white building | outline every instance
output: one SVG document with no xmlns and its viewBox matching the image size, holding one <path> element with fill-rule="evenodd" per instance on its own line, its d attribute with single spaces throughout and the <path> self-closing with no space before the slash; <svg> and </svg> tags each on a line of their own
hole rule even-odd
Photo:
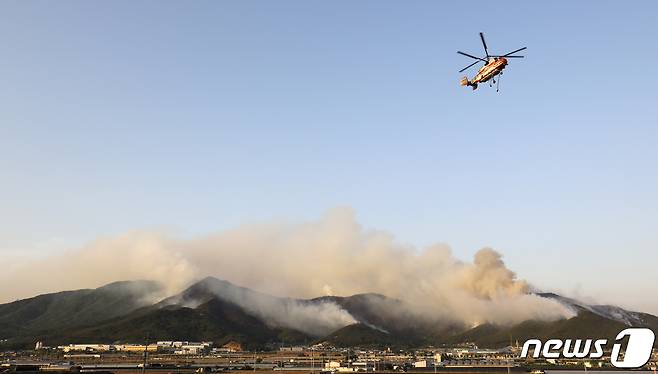
<svg viewBox="0 0 658 374">
<path fill-rule="evenodd" d="M 426 359 L 422 360 L 414 362 L 413 366 L 416 368 L 426 368 L 433 367 L 435 364 L 435 360 L 433 359 Z"/>
<path fill-rule="evenodd" d="M 58 350 L 59 349 L 66 353 L 74 351 L 78 351 L 91 352 L 89 351 L 98 352 L 109 351 L 115 347 L 107 344 L 70 344 L 67 346 L 58 346 Z"/>
<path fill-rule="evenodd" d="M 290 347 L 281 347 L 280 346 L 279 351 L 285 352 L 283 351 L 298 352 L 302 352 L 306 349 L 304 347 L 300 346 L 292 346 Z"/>
<path fill-rule="evenodd" d="M 330 369 L 335 369 L 341 367 L 341 363 L 337 361 L 332 361 L 325 363 L 325 368 Z"/>
<path fill-rule="evenodd" d="M 208 342 L 186 342 L 178 347 L 173 353 L 181 355 L 197 355 L 209 352 L 212 345 L 212 343 Z"/>
</svg>

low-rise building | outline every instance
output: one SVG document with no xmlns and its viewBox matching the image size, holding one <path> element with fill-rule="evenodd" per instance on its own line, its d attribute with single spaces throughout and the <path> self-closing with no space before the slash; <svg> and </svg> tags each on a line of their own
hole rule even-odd
<svg viewBox="0 0 658 374">
<path fill-rule="evenodd" d="M 422 360 L 414 362 L 413 366 L 416 368 L 427 368 L 432 367 L 436 364 L 435 363 L 434 359 L 426 359 Z"/>
<path fill-rule="evenodd" d="M 207 342 L 195 343 L 189 343 L 184 344 L 174 351 L 175 354 L 184 355 L 197 355 L 210 352 L 211 347 L 212 343 Z"/>
<path fill-rule="evenodd" d="M 341 367 L 341 363 L 337 361 L 331 361 L 324 364 L 324 365 L 326 369 L 335 369 Z"/>
<path fill-rule="evenodd" d="M 128 352 L 155 352 L 159 349 L 157 345 L 140 345 L 126 344 L 124 345 L 116 345 L 114 346 L 117 351 Z"/>
<path fill-rule="evenodd" d="M 291 346 L 289 347 L 281 347 L 280 346 L 279 351 L 284 352 L 303 352 L 305 351 L 305 347 L 301 346 Z"/>
<path fill-rule="evenodd" d="M 104 352 L 112 350 L 114 346 L 107 344 L 71 344 L 64 346 L 58 346 L 57 348 L 62 351 L 66 353 L 71 352 Z"/>
</svg>

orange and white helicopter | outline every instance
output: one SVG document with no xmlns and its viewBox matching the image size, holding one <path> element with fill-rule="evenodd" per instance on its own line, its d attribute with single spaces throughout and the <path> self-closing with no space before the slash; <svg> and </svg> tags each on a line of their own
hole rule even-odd
<svg viewBox="0 0 658 374">
<path fill-rule="evenodd" d="M 484 66 L 481 67 L 475 77 L 471 80 L 464 76 L 459 83 L 463 86 L 471 86 L 473 90 L 477 89 L 479 83 L 483 83 L 492 80 L 490 83 L 496 83 L 495 76 L 501 75 L 508 62 L 507 58 L 523 58 L 524 56 L 513 55 L 516 53 L 526 49 L 527 47 L 521 48 L 503 55 L 489 55 L 486 43 L 482 32 L 480 32 L 480 37 L 485 51 L 486 57 L 478 57 L 459 51 L 456 53 L 478 60 L 459 71 L 460 73 L 472 67 L 480 62 L 484 62 Z M 497 91 L 498 91 L 500 80 L 500 76 L 498 80 Z"/>
</svg>

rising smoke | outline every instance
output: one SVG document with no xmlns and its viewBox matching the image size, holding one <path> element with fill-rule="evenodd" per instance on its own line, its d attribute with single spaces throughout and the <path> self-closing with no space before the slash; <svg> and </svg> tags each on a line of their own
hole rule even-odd
<svg viewBox="0 0 658 374">
<path fill-rule="evenodd" d="M 58 256 L 28 263 L 0 275 L 0 284 L 11 285 L 0 288 L 0 301 L 5 302 L 39 293 L 98 286 L 117 280 L 150 279 L 163 283 L 169 295 L 180 291 L 195 281 L 209 275 L 266 293 L 297 298 L 310 298 L 328 294 L 343 295 L 374 292 L 405 301 L 415 315 L 476 325 L 486 322 L 507 324 L 529 319 L 550 320 L 572 316 L 573 312 L 556 302 L 529 294 L 529 285 L 506 267 L 499 253 L 489 248 L 478 250 L 472 263 L 457 260 L 446 245 L 433 245 L 420 250 L 396 242 L 391 234 L 383 231 L 365 230 L 356 222 L 351 209 L 334 209 L 316 222 L 292 225 L 275 223 L 244 226 L 213 235 L 190 240 L 180 240 L 161 233 L 133 232 L 117 237 L 99 239 L 80 249 Z M 282 314 L 256 299 L 241 303 L 257 309 L 258 313 L 276 324 L 285 326 L 302 321 L 308 322 L 307 332 L 318 334 L 330 328 L 354 322 L 352 317 L 333 304 L 314 310 L 293 304 Z M 315 325 L 307 320 L 322 315 L 322 323 Z"/>
<path fill-rule="evenodd" d="M 252 316 L 256 316 L 272 327 L 281 327 L 295 329 L 314 336 L 324 336 L 340 328 L 358 322 L 355 318 L 334 302 L 324 300 L 317 302 L 278 297 L 254 291 L 250 289 L 236 286 L 229 282 L 210 277 L 198 282 L 184 292 L 163 300 L 160 305 L 165 306 L 176 305 L 194 308 L 208 301 L 209 297 L 217 297 L 225 301 L 238 305 Z"/>
</svg>

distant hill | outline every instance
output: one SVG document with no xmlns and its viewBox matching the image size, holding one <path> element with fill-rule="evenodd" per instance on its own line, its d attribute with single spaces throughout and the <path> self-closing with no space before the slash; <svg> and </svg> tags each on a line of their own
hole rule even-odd
<svg viewBox="0 0 658 374">
<path fill-rule="evenodd" d="M 518 340 L 521 344 L 527 339 L 536 338 L 544 340 L 550 338 L 603 338 L 614 339 L 618 332 L 627 327 L 623 323 L 607 319 L 590 312 L 585 311 L 572 318 L 549 322 L 529 320 L 510 327 L 497 326 L 489 324 L 484 324 L 447 338 L 445 343 L 454 343 L 471 342 L 483 347 L 503 347 L 514 343 Z"/>
<path fill-rule="evenodd" d="M 564 297 L 553 293 L 539 293 L 538 295 L 546 298 L 550 298 L 556 300 L 565 305 L 569 306 L 579 312 L 587 311 L 599 316 L 607 320 L 612 320 L 622 323 L 627 326 L 639 326 L 648 327 L 658 331 L 658 317 L 645 313 L 630 311 L 624 309 L 617 306 L 609 305 L 590 305 L 571 298 Z"/>
<path fill-rule="evenodd" d="M 130 282 L 117 282 L 95 289 L 86 289 L 46 294 L 5 304 L 0 304 L 0 338 L 11 338 L 41 335 L 53 331 L 95 324 L 116 317 L 125 315 L 139 308 L 153 303 L 153 296 L 158 294 L 162 290 L 160 285 L 155 282 L 147 281 L 134 281 Z"/>
<path fill-rule="evenodd" d="M 373 328 L 362 323 L 357 323 L 342 328 L 332 333 L 328 336 L 320 340 L 337 347 L 374 346 L 384 345 L 382 346 L 400 345 L 400 337 L 393 336 L 390 334 Z"/>
<path fill-rule="evenodd" d="M 551 322 L 530 320 L 511 326 L 484 324 L 471 329 L 459 324 L 425 320 L 416 315 L 401 301 L 377 294 L 362 294 L 344 297 L 331 296 L 305 300 L 277 297 L 261 293 L 214 278 L 206 278 L 192 285 L 179 294 L 157 301 L 152 298 L 161 288 L 154 282 L 118 282 L 93 290 L 70 291 L 44 295 L 0 305 L 0 338 L 8 339 L 5 347 L 29 347 L 38 339 L 52 345 L 76 342 L 141 342 L 147 334 L 154 340 L 208 340 L 220 345 L 234 340 L 249 348 L 266 348 L 281 344 L 324 343 L 339 347 L 367 346 L 411 347 L 470 342 L 482 347 L 502 347 L 516 341 L 522 342 L 530 338 L 584 338 L 599 337 L 611 339 L 626 326 L 644 326 L 658 331 L 658 317 L 649 314 L 628 311 L 615 306 L 590 305 L 554 294 L 545 293 L 538 296 L 554 299 L 577 312 L 575 317 Z"/>
<path fill-rule="evenodd" d="M 536 338 L 544 340 L 551 338 L 582 338 L 604 338 L 613 340 L 620 331 L 629 326 L 640 327 L 647 327 L 658 332 L 658 317 L 644 313 L 629 311 L 616 306 L 604 305 L 589 305 L 574 299 L 568 298 L 552 293 L 538 293 L 539 296 L 555 300 L 577 312 L 575 317 L 550 322 L 530 320 L 511 326 L 497 326 L 489 324 L 481 325 L 445 339 L 448 343 L 473 342 L 480 346 L 491 347 L 502 347 L 518 341 L 522 343 L 527 339 Z"/>
<path fill-rule="evenodd" d="M 379 346 L 391 346 L 410 347 L 426 345 L 432 342 L 443 341 L 446 337 L 465 330 L 466 326 L 454 322 L 428 321 L 413 313 L 409 307 L 402 301 L 390 298 L 380 294 L 368 293 L 345 297 L 329 296 L 309 300 L 310 302 L 329 301 L 334 302 L 350 313 L 359 322 L 337 331 L 320 340 L 339 347 L 345 347 L 354 346 L 355 341 L 361 342 L 360 345 Z"/>
</svg>

